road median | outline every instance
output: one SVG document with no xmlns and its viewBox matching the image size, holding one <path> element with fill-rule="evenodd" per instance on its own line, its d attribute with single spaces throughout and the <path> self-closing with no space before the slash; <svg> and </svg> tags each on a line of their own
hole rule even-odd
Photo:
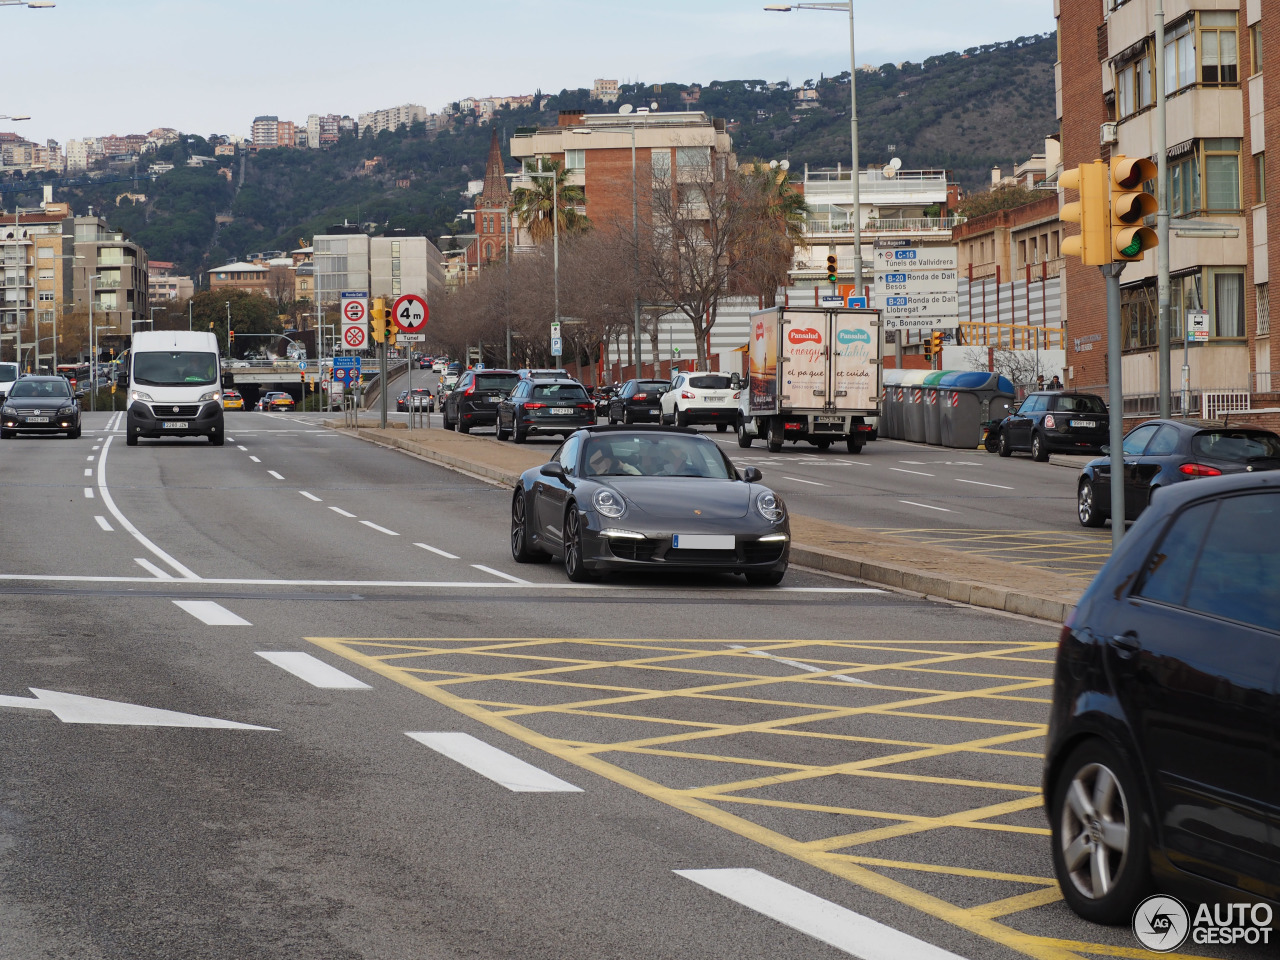
<svg viewBox="0 0 1280 960">
<path fill-rule="evenodd" d="M 791 559 L 797 565 L 945 600 L 1008 612 L 1056 623 L 1062 623 L 1081 596 L 1085 585 L 1070 576 L 891 537 L 876 531 L 825 521 L 793 513 L 791 519 L 793 541 Z M 545 445 L 530 446 L 499 442 L 489 436 L 472 436 L 437 428 L 393 431 L 362 427 L 354 431 L 336 420 L 323 424 L 331 429 L 499 484 L 513 486 L 524 470 L 543 464 L 553 448 Z"/>
</svg>

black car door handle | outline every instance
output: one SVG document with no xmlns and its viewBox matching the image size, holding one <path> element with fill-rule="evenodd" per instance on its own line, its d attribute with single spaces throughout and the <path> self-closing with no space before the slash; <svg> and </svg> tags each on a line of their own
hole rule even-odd
<svg viewBox="0 0 1280 960">
<path fill-rule="evenodd" d="M 1110 641 L 1121 659 L 1130 659 L 1139 651 L 1140 645 L 1136 631 L 1128 631 L 1124 633 L 1113 636 Z"/>
</svg>

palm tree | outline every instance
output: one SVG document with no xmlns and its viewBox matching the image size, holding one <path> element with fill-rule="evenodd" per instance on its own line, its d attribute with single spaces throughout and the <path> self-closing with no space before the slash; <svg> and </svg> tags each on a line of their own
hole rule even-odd
<svg viewBox="0 0 1280 960">
<path fill-rule="evenodd" d="M 555 173 L 554 177 L 534 176 L 532 187 L 516 189 L 513 194 L 513 204 L 521 226 L 527 230 L 537 245 L 553 237 L 554 228 L 552 221 L 553 207 L 558 215 L 560 235 L 582 232 L 590 227 L 590 220 L 576 208 L 587 203 L 583 187 L 567 184 L 567 172 L 562 165 L 554 161 L 549 161 L 550 170 L 537 170 L 534 165 L 526 161 L 526 173 Z"/>
<path fill-rule="evenodd" d="M 809 211 L 804 196 L 789 180 L 785 169 L 757 165 L 745 173 L 741 183 L 743 206 L 749 208 L 756 219 L 756 227 L 747 243 L 740 245 L 736 251 L 738 272 L 746 288 L 762 296 L 764 306 L 775 305 L 777 287 L 787 284 L 795 247 L 805 245 L 805 226 Z"/>
</svg>

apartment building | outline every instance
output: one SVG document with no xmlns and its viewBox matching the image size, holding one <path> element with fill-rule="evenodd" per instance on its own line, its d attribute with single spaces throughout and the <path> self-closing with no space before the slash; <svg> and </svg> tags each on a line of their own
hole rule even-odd
<svg viewBox="0 0 1280 960">
<path fill-rule="evenodd" d="M 343 118 L 339 115 L 333 114 L 326 115 L 310 114 L 306 122 L 306 144 L 309 149 L 328 148 L 339 141 L 341 122 Z"/>
<path fill-rule="evenodd" d="M 209 290 L 232 290 L 264 296 L 269 296 L 271 287 L 271 271 L 267 266 L 246 262 L 233 262 L 208 270 Z"/>
<path fill-rule="evenodd" d="M 360 135 L 375 135 L 384 130 L 395 130 L 403 126 L 407 127 L 416 122 L 423 122 L 427 120 L 428 113 L 425 107 L 417 104 L 404 104 L 397 106 L 358 114 L 358 124 Z"/>
<path fill-rule="evenodd" d="M 108 328 L 107 333 L 130 337 L 135 324 L 148 320 L 148 258 L 144 249 L 121 232 L 112 229 L 105 220 L 94 216 L 80 216 L 65 220 L 63 232 L 74 237 L 74 257 L 73 298 L 77 306 L 93 299 L 93 324 Z"/>
<path fill-rule="evenodd" d="M 0 358 L 19 361 L 23 370 L 36 371 L 50 368 L 57 320 L 63 305 L 71 301 L 70 281 L 74 247 L 64 235 L 65 205 L 58 205 L 51 211 L 35 211 L 16 215 L 0 216 L 0 268 L 2 272 L 3 298 L 0 308 Z"/>
<path fill-rule="evenodd" d="M 428 238 L 396 232 L 381 236 L 370 236 L 355 225 L 345 224 L 330 228 L 330 233 L 314 237 L 312 263 L 315 293 L 322 304 L 337 306 L 344 291 L 363 291 L 374 297 L 396 298 L 403 294 L 413 293 L 424 297 L 430 305 L 433 297 L 444 291 L 445 277 L 440 251 Z"/>
<path fill-rule="evenodd" d="M 1154 49 L 1154 0 L 1059 0 L 1058 102 L 1064 167 L 1118 155 L 1155 158 L 1155 89 L 1162 82 L 1166 98 L 1166 157 L 1169 173 L 1171 378 L 1174 408 L 1179 410 L 1184 358 L 1188 368 L 1191 409 L 1213 414 L 1200 400 L 1248 406 L 1250 393 L 1271 391 L 1269 372 L 1280 368 L 1269 330 L 1269 257 L 1265 159 L 1271 111 L 1263 91 L 1267 20 L 1260 0 L 1165 0 L 1164 50 Z M 1154 411 L 1159 380 L 1157 258 L 1153 250 L 1142 261 L 1128 264 L 1121 275 L 1123 358 L 1122 376 L 1127 413 Z M 1069 338 L 1068 371 L 1074 385 L 1097 388 L 1107 382 L 1105 286 L 1098 270 L 1067 257 L 1065 295 Z M 1221 225 L 1216 237 L 1179 236 L 1179 227 Z M 1207 327 L 1206 340 L 1187 342 L 1183 337 L 1190 317 Z"/>
<path fill-rule="evenodd" d="M 190 277 L 175 274 L 175 265 L 171 262 L 151 260 L 148 265 L 148 298 L 151 306 L 170 301 L 189 299 L 194 293 L 194 280 Z"/>
<path fill-rule="evenodd" d="M 251 130 L 252 141 L 249 148 L 255 152 L 259 150 L 280 147 L 293 148 L 296 144 L 297 133 L 293 121 L 282 121 L 276 116 L 264 116 L 254 118 Z"/>
<path fill-rule="evenodd" d="M 608 103 L 615 103 L 619 98 L 619 82 L 615 79 L 602 79 L 596 78 L 593 84 L 590 98 Z"/>
</svg>

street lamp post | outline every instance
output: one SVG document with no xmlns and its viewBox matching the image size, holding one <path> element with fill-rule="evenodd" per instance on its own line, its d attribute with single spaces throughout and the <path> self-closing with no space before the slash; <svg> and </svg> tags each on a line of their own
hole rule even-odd
<svg viewBox="0 0 1280 960">
<path fill-rule="evenodd" d="M 845 2 L 824 2 L 766 5 L 764 10 L 774 12 L 786 12 L 805 9 L 840 12 L 847 12 L 849 20 L 850 54 L 851 140 L 851 189 L 854 212 L 853 238 L 855 283 L 857 296 L 863 296 L 863 262 L 862 258 L 858 136 L 855 80 L 856 68 L 853 0 L 845 0 Z"/>
<path fill-rule="evenodd" d="M 23 291 L 25 287 L 26 273 L 25 259 L 21 265 L 23 270 L 22 277 L 23 283 L 18 287 L 15 311 L 16 323 L 15 358 L 20 370 L 22 365 Z M 19 193 L 15 189 L 15 221 L 13 237 L 18 253 L 22 253 L 19 234 L 20 218 Z M 30 119 L 30 115 L 0 115 L 0 120 L 24 121 Z M 38 365 L 38 343 L 39 335 L 37 326 L 35 334 L 37 341 L 36 349 Z M 1 0 L 0 5 L 8 5 Z"/>
<path fill-rule="evenodd" d="M 102 274 L 88 276 L 89 312 L 89 335 L 91 356 L 90 361 L 90 373 L 91 387 L 90 398 L 91 412 L 96 411 L 97 371 L 98 353 L 96 347 L 96 330 L 93 320 L 94 289 L 93 284 L 95 280 L 100 279 Z"/>
<path fill-rule="evenodd" d="M 560 316 L 559 309 L 558 262 L 558 192 L 557 171 L 541 172 L 541 157 L 539 157 L 539 172 L 525 171 L 526 175 L 532 178 L 541 177 L 552 177 L 553 221 L 553 284 L 554 306 L 554 322 L 559 323 Z"/>
</svg>

